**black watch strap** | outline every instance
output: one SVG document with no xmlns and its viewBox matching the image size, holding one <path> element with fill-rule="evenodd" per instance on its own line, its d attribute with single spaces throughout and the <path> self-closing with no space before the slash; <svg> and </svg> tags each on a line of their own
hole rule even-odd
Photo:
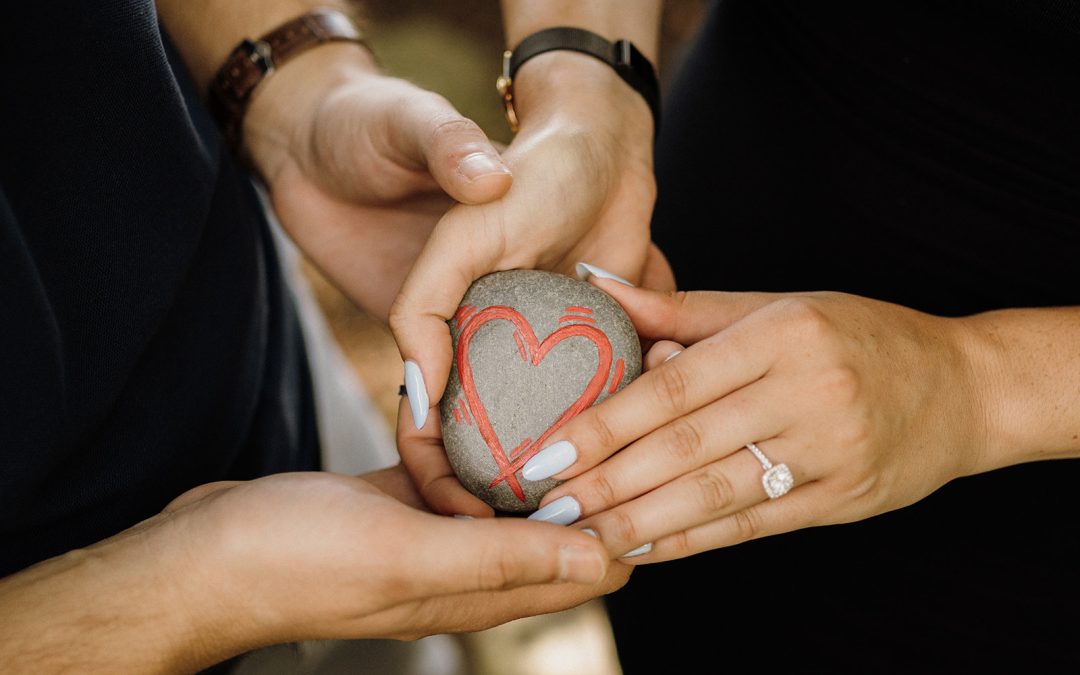
<svg viewBox="0 0 1080 675">
<path fill-rule="evenodd" d="M 654 131 L 658 132 L 660 123 L 660 95 L 658 78 L 654 66 L 630 41 L 623 39 L 612 42 L 590 31 L 574 27 L 553 27 L 536 32 L 522 40 L 515 49 L 504 53 L 503 75 L 499 79 L 497 85 L 506 107 L 507 117 L 513 129 L 517 130 L 517 119 L 513 107 L 513 79 L 518 69 L 530 58 L 549 51 L 558 50 L 569 50 L 588 54 L 609 64 L 623 80 L 644 97 L 652 113 L 654 121 Z"/>
</svg>

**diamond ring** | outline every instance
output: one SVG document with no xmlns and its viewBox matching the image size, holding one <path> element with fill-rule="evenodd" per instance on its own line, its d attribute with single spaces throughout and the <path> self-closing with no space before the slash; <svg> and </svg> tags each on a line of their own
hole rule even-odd
<svg viewBox="0 0 1080 675">
<path fill-rule="evenodd" d="M 762 483 L 766 493 L 770 499 L 776 499 L 787 493 L 794 486 L 794 478 L 789 468 L 783 463 L 774 466 L 755 443 L 748 443 L 745 447 L 752 452 L 761 464 L 764 470 L 762 478 Z"/>
</svg>

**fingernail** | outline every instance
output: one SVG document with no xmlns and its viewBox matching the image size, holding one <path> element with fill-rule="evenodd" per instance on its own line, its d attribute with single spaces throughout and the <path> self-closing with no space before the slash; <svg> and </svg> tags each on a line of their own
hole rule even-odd
<svg viewBox="0 0 1080 675">
<path fill-rule="evenodd" d="M 522 477 L 530 481 L 536 481 L 548 478 L 564 470 L 573 464 L 577 458 L 577 451 L 573 444 L 564 440 L 553 444 L 540 451 L 525 464 L 522 470 Z"/>
<path fill-rule="evenodd" d="M 626 553 L 620 557 L 625 558 L 638 556 L 643 555 L 650 552 L 653 547 L 653 543 L 646 543 Z"/>
<path fill-rule="evenodd" d="M 453 518 L 463 520 L 473 520 L 474 518 L 475 517 L 469 515 L 463 514 L 455 514 L 454 513 Z"/>
<path fill-rule="evenodd" d="M 598 534 L 594 529 L 590 528 L 581 528 L 581 532 L 585 533 L 592 537 L 597 539 L 599 538 Z"/>
<path fill-rule="evenodd" d="M 486 152 L 476 152 L 463 157 L 458 164 L 457 171 L 470 182 L 486 176 L 500 174 L 511 174 L 510 169 L 499 159 Z"/>
<path fill-rule="evenodd" d="M 407 394 L 415 427 L 418 430 L 423 428 L 427 420 L 429 407 L 429 400 L 421 371 L 418 365 L 414 361 L 408 360 L 404 362 L 404 376 Z"/>
<path fill-rule="evenodd" d="M 611 279 L 633 288 L 634 284 L 619 276 L 595 266 L 584 262 L 578 262 L 575 267 L 578 278 L 583 281 L 587 281 L 590 276 L 595 276 L 605 279 Z"/>
<path fill-rule="evenodd" d="M 604 578 L 606 563 L 602 555 L 589 548 L 571 545 L 561 546 L 559 553 L 559 580 L 576 583 L 597 583 Z"/>
<path fill-rule="evenodd" d="M 677 350 L 667 356 L 663 361 L 665 363 L 682 353 L 682 350 Z"/>
<path fill-rule="evenodd" d="M 560 525 L 568 525 L 576 521 L 581 515 L 580 504 L 571 496 L 567 495 L 552 502 L 530 515 L 527 519 L 552 523 Z"/>
</svg>

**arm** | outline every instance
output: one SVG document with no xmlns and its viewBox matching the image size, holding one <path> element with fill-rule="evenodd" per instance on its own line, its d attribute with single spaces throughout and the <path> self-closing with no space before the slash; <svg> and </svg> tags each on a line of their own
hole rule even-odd
<svg viewBox="0 0 1080 675">
<path fill-rule="evenodd" d="M 568 480 L 543 498 L 544 505 L 561 498 L 577 500 L 584 516 L 580 524 L 595 529 L 616 556 L 650 543 L 652 551 L 630 559 L 636 563 L 656 562 L 806 527 L 856 521 L 915 503 L 953 479 L 1027 462 L 1080 456 L 1080 308 L 1009 309 L 962 318 L 936 317 L 888 303 L 840 293 L 774 294 L 744 293 L 695 293 L 664 295 L 595 280 L 625 306 L 643 336 L 661 340 L 646 359 L 650 370 L 619 394 L 574 418 L 551 440 L 569 440 L 577 456 L 548 467 L 553 475 Z M 743 446 L 754 441 L 774 464 L 786 463 L 796 478 L 792 491 L 776 499 L 767 499 L 761 483 L 762 467 Z M 532 460 L 543 465 L 543 450 Z"/>
<path fill-rule="evenodd" d="M 0 664 L 5 673 L 192 672 L 259 646 L 308 639 L 383 637 L 410 639 L 437 633 L 477 630 L 526 615 L 567 609 L 624 584 L 630 570 L 612 564 L 596 539 L 566 529 L 514 519 L 469 521 L 434 516 L 405 505 L 419 502 L 400 470 L 373 473 L 371 480 L 327 474 L 282 474 L 249 482 L 210 484 L 181 495 L 166 511 L 104 542 L 54 558 L 0 580 Z"/>
<path fill-rule="evenodd" d="M 440 96 L 379 72 L 369 51 L 356 44 L 330 43 L 307 50 L 268 75 L 255 89 L 243 125 L 244 150 L 265 183 L 274 209 L 283 227 L 311 261 L 356 304 L 385 321 L 393 299 L 437 220 L 454 203 L 484 203 L 505 194 L 512 181 L 510 170 L 482 131 Z M 347 7 L 343 0 L 274 0 L 256 3 L 227 0 L 157 0 L 161 21 L 203 91 L 233 48 L 244 38 L 255 38 L 314 7 Z"/>
<path fill-rule="evenodd" d="M 514 78 L 515 106 L 520 122 L 519 132 L 503 156 L 514 172 L 514 186 L 504 197 L 486 204 L 454 206 L 438 224 L 394 303 L 390 323 L 404 361 L 415 365 L 406 376 L 414 428 L 422 432 L 398 439 L 401 455 L 429 503 L 442 513 L 490 514 L 489 508 L 458 485 L 439 445 L 438 415 L 428 414 L 443 394 L 451 363 L 451 338 L 446 324 L 472 281 L 491 271 L 515 268 L 541 268 L 574 275 L 577 262 L 593 261 L 632 281 L 674 287 L 669 270 L 650 242 L 649 224 L 656 192 L 652 163 L 653 120 L 647 103 L 607 65 L 586 54 L 553 50 L 526 61 Z M 575 2 L 507 0 L 502 3 L 508 46 L 512 48 L 524 37 L 546 27 L 569 25 L 588 29 L 608 39 L 628 38 L 656 63 L 661 3 L 657 0 Z"/>
</svg>

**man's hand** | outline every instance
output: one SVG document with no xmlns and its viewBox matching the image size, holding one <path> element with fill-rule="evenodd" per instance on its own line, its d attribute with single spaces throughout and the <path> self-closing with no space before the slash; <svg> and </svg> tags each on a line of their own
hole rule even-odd
<svg viewBox="0 0 1080 675">
<path fill-rule="evenodd" d="M 245 120 L 244 137 L 251 156 L 268 185 L 273 206 L 284 228 L 304 252 L 352 301 L 385 321 L 393 299 L 436 222 L 454 202 L 477 205 L 498 198 L 510 188 L 511 172 L 477 124 L 461 116 L 443 97 L 376 71 L 364 50 L 354 45 L 324 45 L 290 62 L 261 86 Z"/>
<path fill-rule="evenodd" d="M 436 633 L 478 630 L 523 616 L 566 609 L 618 588 L 628 579 L 629 567 L 611 563 L 600 542 L 576 530 L 518 519 L 465 520 L 435 516 L 404 504 L 420 501 L 399 469 L 374 473 L 371 480 L 323 473 L 280 474 L 255 481 L 209 484 L 183 494 L 160 514 L 100 544 L 44 562 L 0 581 L 0 663 L 14 672 L 50 672 L 70 667 L 83 672 L 192 671 L 261 645 L 308 639 L 383 637 L 410 639 Z M 87 633 L 89 626 L 109 629 Z"/>
</svg>

